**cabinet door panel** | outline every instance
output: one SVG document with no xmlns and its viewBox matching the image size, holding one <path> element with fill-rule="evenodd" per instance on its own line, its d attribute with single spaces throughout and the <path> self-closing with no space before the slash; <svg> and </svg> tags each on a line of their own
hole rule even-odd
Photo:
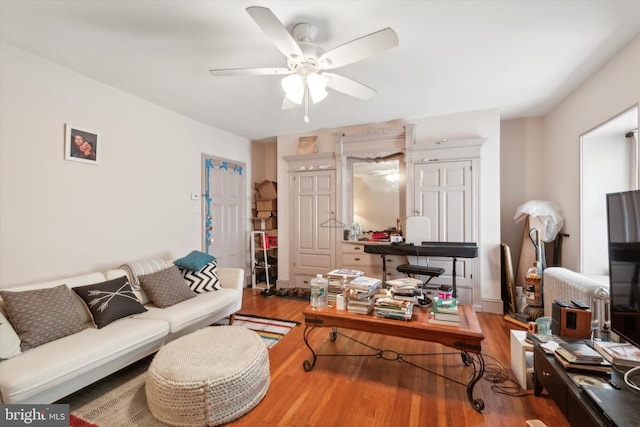
<svg viewBox="0 0 640 427">
<path fill-rule="evenodd" d="M 313 233 L 308 232 L 308 228 L 311 226 L 310 221 L 313 217 L 314 211 L 314 195 L 302 194 L 298 196 L 298 208 L 296 211 L 297 218 L 306 218 L 306 221 L 298 221 L 297 233 L 298 237 L 298 245 L 297 249 L 302 250 L 313 250 L 315 242 Z"/>
<path fill-rule="evenodd" d="M 415 165 L 415 171 L 416 175 L 414 200 L 416 201 L 417 215 L 427 216 L 430 220 L 432 241 L 462 241 L 469 242 L 473 241 L 472 221 L 473 217 L 472 200 L 471 161 L 457 161 L 455 162 L 435 162 Z"/>
<path fill-rule="evenodd" d="M 305 267 L 312 268 L 317 268 L 323 271 L 329 271 L 331 268 L 331 256 L 325 254 L 305 252 L 300 252 L 298 258 L 298 264 Z"/>
</svg>

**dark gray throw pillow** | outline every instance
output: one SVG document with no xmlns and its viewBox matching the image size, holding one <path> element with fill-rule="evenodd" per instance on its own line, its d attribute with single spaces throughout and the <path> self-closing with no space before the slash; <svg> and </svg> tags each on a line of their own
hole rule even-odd
<svg viewBox="0 0 640 427">
<path fill-rule="evenodd" d="M 4 302 L 8 319 L 18 334 L 21 340 L 21 349 L 24 351 L 69 335 L 82 331 L 85 327 L 75 305 L 71 291 L 66 285 L 60 285 L 56 287 L 16 292 L 12 291 L 0 291 L 0 295 Z"/>
<path fill-rule="evenodd" d="M 154 273 L 139 276 L 140 284 L 153 303 L 158 307 L 162 308 L 170 306 L 191 298 L 197 296 L 190 288 L 182 276 L 177 266 L 175 265 Z"/>
<path fill-rule="evenodd" d="M 72 288 L 82 299 L 90 310 L 95 324 L 97 328 L 101 328 L 118 319 L 147 311 L 137 298 L 132 289 L 127 276 L 99 283 Z"/>
</svg>

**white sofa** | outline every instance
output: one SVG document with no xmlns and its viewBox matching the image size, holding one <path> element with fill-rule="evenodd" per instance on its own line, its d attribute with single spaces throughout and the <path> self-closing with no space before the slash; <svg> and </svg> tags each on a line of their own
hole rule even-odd
<svg viewBox="0 0 640 427">
<path fill-rule="evenodd" d="M 166 308 L 155 307 L 141 288 L 134 292 L 148 311 L 118 320 L 100 329 L 93 325 L 91 315 L 83 301 L 73 292 L 78 312 L 88 327 L 79 332 L 22 352 L 10 358 L 0 361 L 0 402 L 5 404 L 16 403 L 44 404 L 54 402 L 128 365 L 157 351 L 164 343 L 218 321 L 237 312 L 241 308 L 244 273 L 242 269 L 218 267 L 217 274 L 223 289 L 198 294 L 195 297 Z M 65 284 L 70 288 L 102 282 L 126 275 L 127 271 L 119 269 L 103 273 L 95 273 L 29 285 L 2 289 L 8 291 L 20 291 L 46 288 Z M 0 326 L 0 344 L 8 345 L 18 337 L 8 322 Z M 4 305 L 0 299 L 0 310 Z"/>
</svg>

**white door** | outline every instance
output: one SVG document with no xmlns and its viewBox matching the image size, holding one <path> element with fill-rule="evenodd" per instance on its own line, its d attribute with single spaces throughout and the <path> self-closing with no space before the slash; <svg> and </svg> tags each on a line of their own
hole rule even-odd
<svg viewBox="0 0 640 427">
<path fill-rule="evenodd" d="M 449 242 L 475 242 L 473 226 L 474 214 L 472 191 L 473 187 L 472 161 L 451 161 L 433 162 L 415 165 L 414 182 L 414 199 L 415 215 L 425 216 L 430 219 L 430 235 L 432 241 Z M 458 298 L 464 303 L 472 304 L 474 283 L 473 276 L 475 265 L 474 259 L 458 258 L 456 264 L 456 283 L 458 291 Z M 439 284 L 451 284 L 453 263 L 451 258 L 440 258 L 432 257 L 428 260 L 422 260 L 421 264 L 428 262 L 429 266 L 445 268 L 445 273 L 433 281 Z"/>
<path fill-rule="evenodd" d="M 336 223 L 335 202 L 335 170 L 323 170 L 321 171 L 292 173 L 291 179 L 291 196 L 292 200 L 291 229 L 291 274 L 293 286 L 308 287 L 310 279 L 319 273 L 324 275 L 335 266 Z"/>
<path fill-rule="evenodd" d="M 245 174 L 245 165 L 239 162 L 203 155 L 203 174 L 204 178 L 203 217 L 204 240 L 203 245 L 206 252 L 216 257 L 219 266 L 245 268 L 247 263 L 245 201 L 246 197 Z"/>
</svg>

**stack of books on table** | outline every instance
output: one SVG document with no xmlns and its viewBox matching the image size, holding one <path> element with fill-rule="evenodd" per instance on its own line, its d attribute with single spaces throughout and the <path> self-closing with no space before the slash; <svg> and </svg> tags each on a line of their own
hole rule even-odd
<svg viewBox="0 0 640 427">
<path fill-rule="evenodd" d="M 571 340 L 565 338 L 559 342 L 554 354 L 556 359 L 565 369 L 573 371 L 596 372 L 609 373 L 611 369 L 611 364 L 606 360 L 583 339 Z"/>
<path fill-rule="evenodd" d="M 364 272 L 354 269 L 340 268 L 342 269 L 336 269 L 329 272 L 327 276 L 331 277 L 342 278 L 344 277 L 350 280 L 364 275 Z"/>
<path fill-rule="evenodd" d="M 411 320 L 413 312 L 413 302 L 407 301 L 397 300 L 393 298 L 385 297 L 376 299 L 375 304 L 375 313 L 376 317 L 403 320 Z"/>
<path fill-rule="evenodd" d="M 460 318 L 458 308 L 458 303 L 456 298 L 451 298 L 449 299 L 434 299 L 432 306 L 431 313 L 429 321 L 430 323 L 447 325 L 458 326 L 460 323 Z"/>
<path fill-rule="evenodd" d="M 347 306 L 347 311 L 362 314 L 368 314 L 373 308 L 375 298 L 373 297 L 380 291 L 381 280 L 364 276 L 360 276 L 350 281 L 342 292 L 348 297 Z"/>
<path fill-rule="evenodd" d="M 418 297 L 419 289 L 422 284 L 421 280 L 409 277 L 400 278 L 386 281 L 389 288 L 392 298 L 401 301 L 408 301 L 414 303 L 418 303 Z"/>
<path fill-rule="evenodd" d="M 363 314 L 367 314 L 371 312 L 374 306 L 375 299 L 372 297 L 364 299 L 355 299 L 349 298 L 347 302 L 347 311 L 352 313 Z"/>
<path fill-rule="evenodd" d="M 327 275 L 329 280 L 328 291 L 328 302 L 336 302 L 337 296 L 338 294 L 342 294 L 345 287 L 347 283 L 355 278 L 365 275 L 362 271 L 359 270 L 342 268 L 330 271 Z"/>
<path fill-rule="evenodd" d="M 629 343 L 622 343 L 607 341 L 594 341 L 594 349 L 598 351 L 607 361 L 614 365 L 619 366 L 631 367 L 640 366 L 640 349 L 637 347 Z"/>
<path fill-rule="evenodd" d="M 329 277 L 329 280 L 327 293 L 329 302 L 335 303 L 337 299 L 337 295 L 342 294 L 343 290 L 343 285 L 342 280 Z"/>
<path fill-rule="evenodd" d="M 352 269 L 341 268 L 330 271 L 327 275 L 329 280 L 328 293 L 328 302 L 335 302 L 338 294 L 342 294 L 346 285 L 350 281 L 355 278 L 364 275 L 363 271 Z"/>
<path fill-rule="evenodd" d="M 376 294 L 380 288 L 381 283 L 380 279 L 363 276 L 354 279 L 349 282 L 346 286 L 344 290 L 345 295 L 350 298 L 355 299 L 361 300 Z"/>
</svg>

